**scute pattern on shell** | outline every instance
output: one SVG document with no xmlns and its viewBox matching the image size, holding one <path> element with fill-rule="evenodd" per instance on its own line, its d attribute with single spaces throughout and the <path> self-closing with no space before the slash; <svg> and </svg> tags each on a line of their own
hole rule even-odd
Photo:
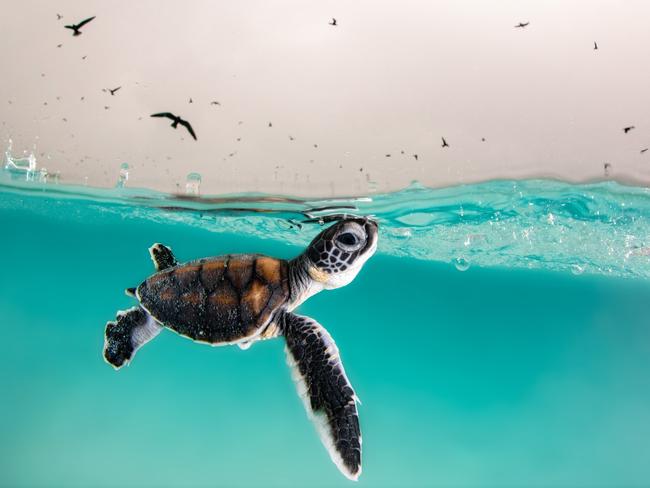
<svg viewBox="0 0 650 488">
<path fill-rule="evenodd" d="M 198 341 L 214 344 L 234 342 L 253 335 L 271 319 L 273 313 L 288 299 L 287 261 L 259 255 L 228 255 L 219 257 L 198 260 L 170 268 L 153 275 L 138 287 L 137 294 L 142 306 L 160 323 L 183 335 Z"/>
</svg>

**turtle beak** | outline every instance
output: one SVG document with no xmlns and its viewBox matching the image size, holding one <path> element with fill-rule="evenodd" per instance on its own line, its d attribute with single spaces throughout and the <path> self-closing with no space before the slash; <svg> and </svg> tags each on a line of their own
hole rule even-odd
<svg viewBox="0 0 650 488">
<path fill-rule="evenodd" d="M 375 221 L 364 216 L 364 227 L 368 238 L 367 248 L 375 247 L 378 237 L 378 223 Z"/>
<path fill-rule="evenodd" d="M 364 223 L 366 230 L 370 232 L 368 233 L 372 233 L 376 234 L 378 231 L 378 223 L 374 220 L 367 217 L 365 217 L 364 219 Z"/>
</svg>

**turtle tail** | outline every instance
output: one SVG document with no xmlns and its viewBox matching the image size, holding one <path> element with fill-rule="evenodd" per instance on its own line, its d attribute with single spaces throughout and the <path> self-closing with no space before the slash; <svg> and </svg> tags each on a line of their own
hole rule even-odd
<svg viewBox="0 0 650 488">
<path fill-rule="evenodd" d="M 116 320 L 106 323 L 104 349 L 103 354 L 106 361 L 116 369 L 120 368 L 131 361 L 137 350 L 143 345 L 158 335 L 162 328 L 149 314 L 140 307 L 134 307 L 126 311 L 119 311 Z"/>
</svg>

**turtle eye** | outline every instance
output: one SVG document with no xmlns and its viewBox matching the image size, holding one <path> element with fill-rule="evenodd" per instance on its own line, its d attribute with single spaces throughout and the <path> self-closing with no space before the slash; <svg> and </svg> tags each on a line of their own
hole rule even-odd
<svg viewBox="0 0 650 488">
<path fill-rule="evenodd" d="M 338 242 L 345 245 L 349 246 L 353 246 L 358 243 L 358 238 L 353 234 L 348 232 L 341 234 L 337 237 Z"/>
<path fill-rule="evenodd" d="M 338 247 L 345 251 L 353 251 L 359 248 L 361 244 L 360 239 L 357 235 L 351 232 L 345 232 L 340 234 L 336 238 L 336 243 Z"/>
</svg>

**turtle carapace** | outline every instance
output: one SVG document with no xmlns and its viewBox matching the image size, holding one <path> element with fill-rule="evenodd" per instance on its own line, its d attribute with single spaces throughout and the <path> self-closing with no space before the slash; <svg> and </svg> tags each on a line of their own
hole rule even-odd
<svg viewBox="0 0 650 488">
<path fill-rule="evenodd" d="M 346 218 L 323 230 L 298 257 L 289 261 L 261 255 L 247 254 L 218 256 L 179 264 L 170 249 L 160 244 L 153 245 L 149 251 L 157 271 L 136 288 L 127 288 L 127 293 L 138 300 L 138 305 L 126 311 L 118 312 L 116 320 L 107 323 L 105 331 L 104 359 L 117 369 L 130 362 L 138 349 L 166 328 L 194 341 L 214 345 L 236 344 L 244 350 L 258 340 L 283 336 L 286 342 L 287 359 L 306 409 L 333 461 L 346 477 L 357 480 L 361 472 L 361 436 L 356 404 L 358 400 L 345 372 L 337 347 L 327 330 L 312 318 L 295 314 L 293 310 L 318 291 L 345 286 L 354 279 L 364 264 L 375 253 L 378 236 L 378 225 L 368 218 Z"/>
</svg>

